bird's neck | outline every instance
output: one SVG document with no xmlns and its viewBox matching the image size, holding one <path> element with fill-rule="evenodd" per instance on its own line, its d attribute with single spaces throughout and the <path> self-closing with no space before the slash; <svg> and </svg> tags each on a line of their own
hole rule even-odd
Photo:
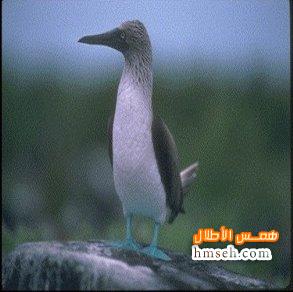
<svg viewBox="0 0 293 292">
<path fill-rule="evenodd" d="M 127 106 L 130 111 L 138 111 L 145 115 L 152 115 L 152 93 L 153 81 L 152 62 L 152 58 L 151 49 L 140 52 L 125 54 L 125 62 L 123 71 L 118 90 L 117 100 L 116 107 L 116 112 L 118 108 L 124 107 L 124 111 Z"/>
</svg>

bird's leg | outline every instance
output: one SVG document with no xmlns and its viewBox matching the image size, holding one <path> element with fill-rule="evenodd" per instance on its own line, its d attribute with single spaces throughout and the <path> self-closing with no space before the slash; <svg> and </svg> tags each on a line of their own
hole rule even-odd
<svg viewBox="0 0 293 292">
<path fill-rule="evenodd" d="M 132 235 L 132 215 L 130 215 L 128 216 L 127 217 L 126 232 L 126 236 L 125 241 L 129 246 L 137 249 L 139 248 L 139 246 L 135 241 Z"/>
<path fill-rule="evenodd" d="M 168 261 L 172 259 L 162 251 L 161 250 L 157 248 L 157 244 L 159 231 L 160 225 L 159 223 L 155 223 L 154 232 L 153 238 L 151 244 L 147 247 L 142 250 L 142 252 L 153 257 L 164 260 Z"/>
<path fill-rule="evenodd" d="M 111 244 L 114 247 L 128 249 L 138 251 L 141 249 L 140 245 L 137 243 L 135 241 L 132 235 L 132 215 L 127 215 L 126 220 L 127 221 L 126 226 L 126 238 L 121 242 L 115 242 Z"/>
</svg>

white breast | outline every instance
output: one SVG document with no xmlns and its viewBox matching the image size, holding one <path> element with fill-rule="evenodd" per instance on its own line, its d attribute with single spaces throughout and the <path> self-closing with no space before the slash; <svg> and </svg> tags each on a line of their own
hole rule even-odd
<svg viewBox="0 0 293 292">
<path fill-rule="evenodd" d="M 151 108 L 143 96 L 137 97 L 142 93 L 128 86 L 126 89 L 119 92 L 117 100 L 113 129 L 113 170 L 115 187 L 123 206 L 124 214 L 138 214 L 149 217 L 162 224 L 166 218 L 166 195 L 161 180 L 155 157 L 152 141 L 151 127 L 152 121 L 152 115 Z"/>
</svg>

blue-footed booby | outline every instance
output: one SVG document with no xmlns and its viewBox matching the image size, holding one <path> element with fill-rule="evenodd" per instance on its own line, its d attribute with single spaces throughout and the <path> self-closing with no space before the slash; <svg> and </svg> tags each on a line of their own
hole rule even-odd
<svg viewBox="0 0 293 292">
<path fill-rule="evenodd" d="M 113 170 L 115 188 L 120 198 L 127 223 L 126 237 L 124 241 L 113 245 L 119 247 L 137 250 L 157 258 L 165 260 L 171 259 L 157 247 L 158 234 L 160 226 L 167 220 L 172 223 L 179 213 L 184 213 L 183 204 L 183 198 L 189 187 L 196 176 L 197 162 L 180 172 L 178 155 L 175 143 L 171 134 L 163 120 L 154 115 L 152 105 L 153 72 L 152 67 L 152 52 L 151 43 L 145 26 L 138 20 L 123 22 L 119 27 L 102 34 L 84 36 L 78 41 L 86 44 L 107 46 L 118 50 L 124 55 L 125 61 L 124 67 L 118 90 L 115 112 L 114 116 L 110 117 L 108 124 L 109 154 Z M 154 220 L 155 224 L 152 242 L 148 247 L 142 248 L 134 239 L 132 235 L 132 219 L 135 214 L 148 217 Z"/>
</svg>

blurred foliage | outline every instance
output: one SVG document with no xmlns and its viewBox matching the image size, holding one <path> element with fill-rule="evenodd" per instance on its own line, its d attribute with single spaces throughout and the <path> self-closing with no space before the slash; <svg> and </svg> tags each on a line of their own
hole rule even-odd
<svg viewBox="0 0 293 292">
<path fill-rule="evenodd" d="M 155 74 L 153 103 L 156 112 L 162 116 L 175 138 L 180 155 L 182 168 L 197 159 L 200 165 L 197 182 L 185 200 L 186 214 L 178 217 L 172 225 L 165 224 L 160 235 L 160 246 L 191 254 L 192 234 L 199 228 L 227 226 L 233 228 L 235 232 L 268 230 L 275 229 L 281 233 L 279 243 L 270 245 L 274 259 L 269 262 L 257 262 L 219 263 L 229 269 L 265 279 L 284 286 L 289 278 L 290 250 L 290 155 L 289 132 L 289 92 L 288 81 L 278 82 L 265 74 L 265 68 L 256 68 L 245 79 L 214 72 L 204 77 L 195 69 L 188 69 L 185 75 L 164 74 L 163 69 Z M 58 72 L 53 72 L 45 67 L 35 71 L 18 72 L 16 68 L 3 68 L 3 137 L 2 155 L 3 159 L 3 205 L 2 242 L 4 255 L 21 242 L 43 240 L 67 240 L 118 239 L 124 236 L 124 223 L 121 206 L 114 190 L 110 164 L 107 154 L 106 135 L 107 121 L 115 106 L 115 99 L 119 78 L 119 73 L 112 74 L 112 79 L 103 78 L 97 71 L 95 83 L 75 80 L 63 80 Z M 135 234 L 139 241 L 149 242 L 152 234 L 151 221 L 138 218 L 135 223 Z"/>
</svg>

